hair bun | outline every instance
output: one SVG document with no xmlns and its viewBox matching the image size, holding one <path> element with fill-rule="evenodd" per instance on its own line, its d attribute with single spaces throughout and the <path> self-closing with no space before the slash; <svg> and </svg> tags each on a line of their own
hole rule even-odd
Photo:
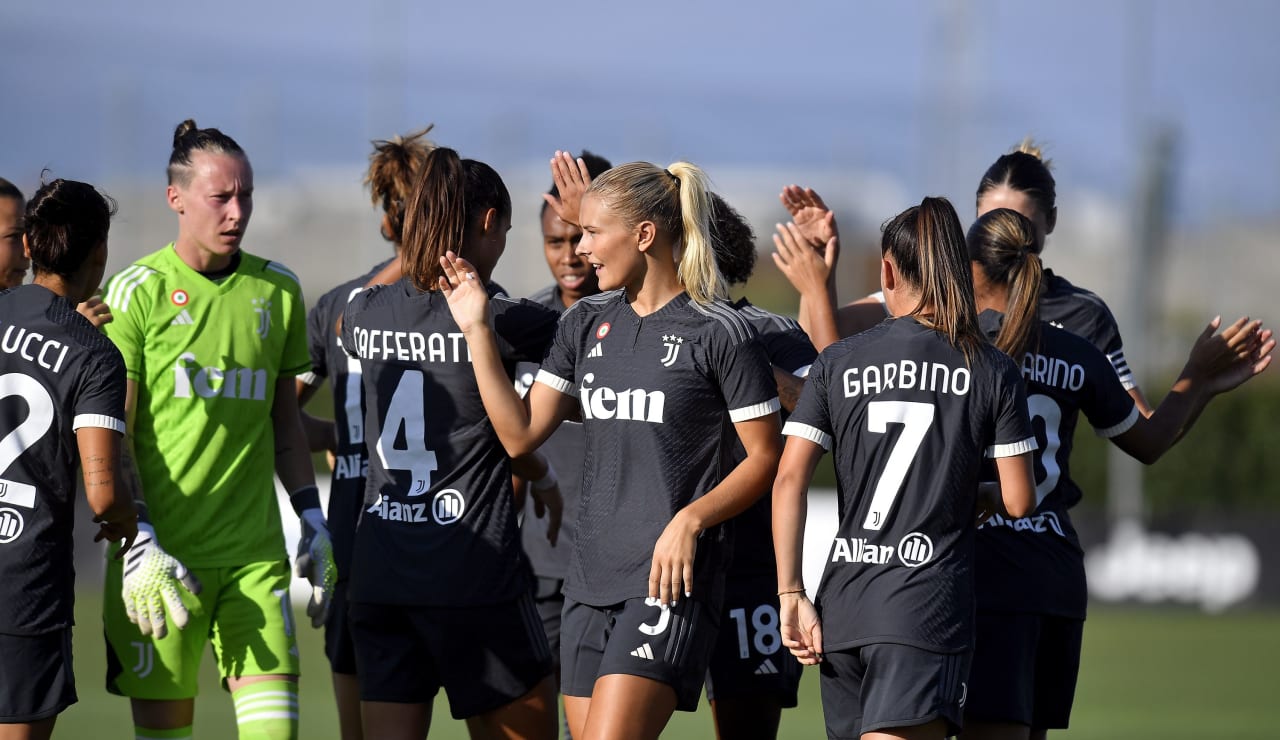
<svg viewBox="0 0 1280 740">
<path fill-rule="evenodd" d="M 174 136 L 173 145 L 175 149 L 179 148 L 182 139 L 193 132 L 199 130 L 196 122 L 192 119 L 186 119 L 179 124 L 175 129 Z"/>
</svg>

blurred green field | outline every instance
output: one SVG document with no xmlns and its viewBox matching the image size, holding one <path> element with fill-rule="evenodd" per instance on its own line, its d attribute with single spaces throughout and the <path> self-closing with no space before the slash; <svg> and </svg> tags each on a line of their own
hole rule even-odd
<svg viewBox="0 0 1280 740">
<path fill-rule="evenodd" d="M 1245 740 L 1280 737 L 1280 705 L 1275 698 L 1280 660 L 1280 611 L 1250 611 L 1211 617 L 1182 609 L 1094 609 L 1087 625 L 1082 673 L 1071 731 L 1052 735 L 1063 740 L 1218 738 Z M 82 592 L 78 598 L 75 656 L 80 702 L 59 717 L 54 738 L 132 738 L 127 700 L 105 694 L 102 684 L 105 669 L 97 595 Z M 304 666 L 301 737 L 307 740 L 338 738 L 320 633 L 307 627 L 301 635 Z M 196 738 L 235 738 L 234 718 L 229 698 L 218 686 L 211 660 L 206 660 L 197 707 L 195 731 Z M 781 738 L 819 738 L 824 736 L 816 670 L 805 675 L 800 707 L 784 713 Z M 663 738 L 713 738 L 708 708 L 693 714 L 677 713 Z M 464 725 L 451 719 L 441 696 L 437 704 L 432 738 L 466 738 Z"/>
</svg>

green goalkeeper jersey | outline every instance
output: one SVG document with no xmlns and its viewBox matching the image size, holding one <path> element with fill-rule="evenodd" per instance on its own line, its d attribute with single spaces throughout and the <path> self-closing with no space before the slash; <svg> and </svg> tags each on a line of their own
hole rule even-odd
<svg viewBox="0 0 1280 740">
<path fill-rule="evenodd" d="M 172 244 L 133 263 L 109 280 L 104 298 L 115 318 L 104 329 L 124 356 L 128 378 L 137 384 L 133 437 L 136 461 L 150 517 L 162 546 L 187 566 L 201 568 L 232 566 L 286 557 L 274 485 L 274 436 L 271 411 L 277 379 L 309 371 L 304 304 L 297 278 L 282 265 L 243 252 L 235 272 L 215 283 L 183 263 Z"/>
</svg>

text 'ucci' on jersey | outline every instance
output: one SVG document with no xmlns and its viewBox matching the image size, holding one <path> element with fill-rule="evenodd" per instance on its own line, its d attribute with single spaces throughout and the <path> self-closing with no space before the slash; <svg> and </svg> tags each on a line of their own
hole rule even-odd
<svg viewBox="0 0 1280 740">
<path fill-rule="evenodd" d="M 723 302 L 702 306 L 683 293 L 652 313 L 639 317 L 620 290 L 581 299 L 563 314 L 558 332 L 535 380 L 579 400 L 586 442 L 578 526 L 565 589 L 568 598 L 597 607 L 646 596 L 654 543 L 676 512 L 714 487 L 733 468 L 734 424 L 778 412 L 779 405 L 771 368 L 749 322 Z M 722 588 L 726 557 L 725 526 L 705 531 L 700 539 L 694 573 L 694 590 L 714 602 Z"/>
<path fill-rule="evenodd" d="M 824 643 L 829 651 L 875 642 L 896 642 L 949 653 L 972 647 L 974 529 L 978 483 L 984 458 L 1019 455 L 1034 449 L 1023 387 L 1012 360 L 987 343 L 975 349 L 969 359 L 941 334 L 909 317 L 886 320 L 875 328 L 833 344 L 815 362 L 797 406 L 783 432 L 835 450 L 840 520 L 816 599 L 824 618 Z"/>
<path fill-rule="evenodd" d="M 370 455 L 366 490 L 355 538 L 350 599 L 355 602 L 436 606 L 492 604 L 512 599 L 528 585 L 515 518 L 509 460 L 484 409 L 466 345 L 441 293 L 419 293 L 406 279 L 391 285 L 374 287 L 353 297 L 343 319 L 343 348 L 360 362 L 365 402 L 365 437 Z M 540 359 L 555 330 L 557 313 L 531 302 L 491 296 L 492 320 L 500 351 L 510 374 L 516 362 Z"/>
<path fill-rule="evenodd" d="M 87 426 L 125 433 L 125 367 L 119 351 L 76 312 L 73 303 L 39 285 L 25 285 L 0 293 L 0 634 L 37 635 L 71 626 L 74 582 L 72 534 L 79 457 L 75 431 Z"/>
</svg>

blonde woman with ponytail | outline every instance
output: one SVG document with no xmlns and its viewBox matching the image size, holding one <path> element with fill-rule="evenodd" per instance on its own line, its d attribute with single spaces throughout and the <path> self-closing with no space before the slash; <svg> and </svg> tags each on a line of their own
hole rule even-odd
<svg viewBox="0 0 1280 740">
<path fill-rule="evenodd" d="M 967 239 L 981 329 L 1019 365 L 1027 390 L 1029 412 L 1038 429 L 1034 519 L 1020 521 L 998 513 L 980 525 L 976 543 L 976 650 L 970 671 L 964 737 L 982 740 L 1043 738 L 1049 729 L 1067 728 L 1080 658 L 1087 594 L 1082 550 L 1068 512 L 1083 496 L 1070 477 L 1070 454 L 1081 412 L 1097 432 L 1143 463 L 1151 464 L 1176 442 L 1214 395 L 1234 388 L 1266 368 L 1274 342 L 1261 325 L 1243 318 L 1216 335 L 1220 320 L 1215 318 L 1196 340 L 1181 376 L 1151 417 L 1145 417 L 1102 350 L 1089 341 L 1041 318 L 1049 278 L 1040 261 L 1044 228 L 1015 210 L 1004 208 L 987 211 L 972 225 Z"/>
<path fill-rule="evenodd" d="M 562 315 L 556 337 L 527 396 L 521 400 L 502 371 L 485 296 L 470 262 L 449 253 L 441 286 L 469 346 L 486 411 L 509 455 L 535 450 L 564 419 L 581 417 L 587 439 L 577 533 L 566 582 L 561 647 L 562 686 L 568 722 L 575 738 L 657 738 L 674 710 L 695 710 L 715 640 L 724 587 L 728 533 L 721 524 L 750 506 L 769 487 L 779 452 L 778 397 L 770 365 L 748 322 L 721 300 L 727 291 L 710 245 L 710 200 L 705 173 L 687 162 L 661 167 L 639 161 L 613 168 L 588 184 L 584 165 L 558 153 L 552 167 L 561 198 L 552 204 L 563 221 L 580 224 L 585 234 L 576 251 L 593 266 L 603 293 L 582 299 Z M 745 460 L 732 464 L 737 437 L 746 449 Z"/>
</svg>

